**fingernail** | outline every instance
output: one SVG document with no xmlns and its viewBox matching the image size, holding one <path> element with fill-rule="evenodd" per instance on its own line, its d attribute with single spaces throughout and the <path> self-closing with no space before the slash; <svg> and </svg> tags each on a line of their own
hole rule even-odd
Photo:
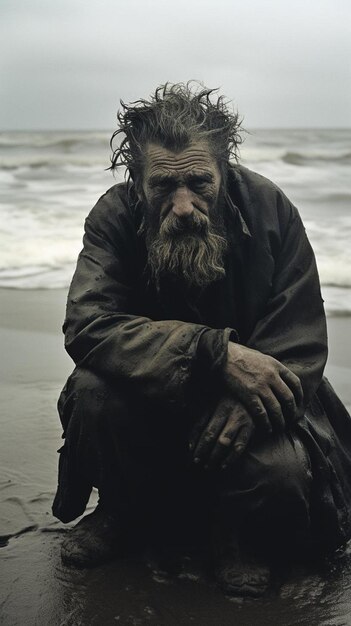
<svg viewBox="0 0 351 626">
<path fill-rule="evenodd" d="M 192 450 L 194 446 L 192 443 L 189 443 L 189 450 Z"/>
<path fill-rule="evenodd" d="M 194 459 L 194 463 L 196 463 L 196 464 L 200 462 L 200 458 L 196 457 Z"/>
</svg>

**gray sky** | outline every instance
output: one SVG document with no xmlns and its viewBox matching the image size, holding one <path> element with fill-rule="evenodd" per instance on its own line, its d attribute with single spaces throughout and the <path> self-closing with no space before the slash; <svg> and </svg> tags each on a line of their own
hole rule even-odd
<svg viewBox="0 0 351 626">
<path fill-rule="evenodd" d="M 212 87 L 219 87 L 244 117 L 244 127 L 351 127 L 351 0 L 175 0 L 171 3 L 166 0 L 0 0 L 0 129 L 113 129 L 119 98 L 128 101 L 148 96 L 159 83 L 185 81 L 193 77 Z"/>
</svg>

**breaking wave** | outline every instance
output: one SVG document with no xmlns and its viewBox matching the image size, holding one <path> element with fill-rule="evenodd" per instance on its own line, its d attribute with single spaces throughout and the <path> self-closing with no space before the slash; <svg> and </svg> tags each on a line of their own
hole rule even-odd
<svg viewBox="0 0 351 626">
<path fill-rule="evenodd" d="M 281 158 L 282 161 L 288 164 L 300 166 L 309 165 L 318 163 L 330 163 L 343 165 L 347 165 L 351 164 L 351 152 L 340 154 L 332 155 L 334 154 L 317 153 L 313 153 L 305 154 L 297 152 L 286 152 Z"/>
<path fill-rule="evenodd" d="M 69 284 L 81 246 L 84 219 L 104 191 L 123 178 L 123 172 L 117 173 L 115 180 L 108 171 L 110 152 L 109 146 L 110 132 L 33 132 L 0 133 L 0 236 L 0 287 L 19 289 L 39 289 L 66 288 Z M 349 170 L 344 166 L 351 162 L 351 131 L 268 130 L 257 132 L 246 139 L 241 151 L 244 164 L 276 182 L 299 208 L 315 252 L 328 311 L 334 315 L 351 312 L 351 192 Z"/>
</svg>

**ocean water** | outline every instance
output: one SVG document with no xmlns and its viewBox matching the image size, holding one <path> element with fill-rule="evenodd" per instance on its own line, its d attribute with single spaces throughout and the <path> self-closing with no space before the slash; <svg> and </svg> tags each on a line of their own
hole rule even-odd
<svg viewBox="0 0 351 626">
<path fill-rule="evenodd" d="M 109 144 L 110 132 L 0 132 L 0 287 L 19 289 L 48 289 L 68 287 L 81 245 L 84 219 L 99 197 L 113 184 L 123 179 L 123 172 L 114 177 L 108 170 L 110 151 Z M 241 150 L 241 160 L 244 165 L 266 176 L 278 184 L 299 209 L 315 252 L 328 315 L 351 315 L 351 129 L 325 130 L 253 130 L 247 134 Z"/>
</svg>

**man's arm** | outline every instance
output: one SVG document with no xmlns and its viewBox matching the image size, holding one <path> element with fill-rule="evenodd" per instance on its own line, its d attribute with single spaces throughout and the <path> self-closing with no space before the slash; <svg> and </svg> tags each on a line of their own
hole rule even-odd
<svg viewBox="0 0 351 626">
<path fill-rule="evenodd" d="M 306 406 L 317 389 L 321 381 L 328 354 L 326 323 L 323 302 L 320 291 L 320 284 L 314 254 L 297 210 L 291 205 L 292 211 L 279 254 L 276 260 L 276 267 L 273 279 L 270 299 L 268 300 L 264 314 L 257 323 L 248 341 L 247 346 L 275 358 L 295 374 L 300 380 L 304 396 L 304 406 Z"/>
<path fill-rule="evenodd" d="M 209 380 L 223 368 L 231 329 L 216 330 L 200 325 L 171 320 L 153 321 L 149 318 L 134 314 L 135 285 L 130 267 L 133 263 L 135 229 L 126 211 L 117 205 L 112 207 L 110 195 L 102 198 L 98 204 L 102 211 L 94 209 L 85 226 L 84 247 L 79 258 L 68 296 L 67 311 L 64 327 L 66 349 L 77 365 L 90 368 L 100 374 L 120 380 L 131 386 L 137 393 L 169 403 L 183 404 L 189 396 L 193 371 L 196 367 L 198 343 L 206 332 L 206 341 L 202 342 L 202 360 L 208 363 L 207 372 Z M 204 359 L 203 350 L 208 351 L 208 358 Z"/>
<path fill-rule="evenodd" d="M 275 272 L 273 277 L 270 297 L 266 304 L 262 317 L 258 320 L 246 346 L 241 346 L 230 343 L 228 347 L 228 356 L 224 374 L 228 388 L 237 395 L 254 416 L 256 415 L 267 429 L 281 426 L 283 418 L 288 421 L 302 415 L 303 410 L 318 387 L 322 377 L 327 355 L 327 341 L 325 316 L 314 255 L 298 213 L 282 193 L 281 199 L 290 215 L 279 252 L 275 261 Z"/>
<path fill-rule="evenodd" d="M 246 346 L 229 341 L 227 359 L 222 373 L 227 391 L 213 415 L 202 426 L 199 433 L 195 428 L 193 441 L 194 457 L 210 465 L 218 458 L 227 465 L 237 458 L 244 451 L 253 431 L 253 422 L 261 432 L 278 431 L 292 423 L 302 415 L 304 410 L 321 381 L 327 356 L 327 344 L 326 323 L 317 270 L 314 255 L 297 211 L 282 194 L 281 198 L 285 214 L 290 213 L 283 241 L 276 259 L 271 295 L 267 302 L 263 316 L 257 321 Z"/>
</svg>

